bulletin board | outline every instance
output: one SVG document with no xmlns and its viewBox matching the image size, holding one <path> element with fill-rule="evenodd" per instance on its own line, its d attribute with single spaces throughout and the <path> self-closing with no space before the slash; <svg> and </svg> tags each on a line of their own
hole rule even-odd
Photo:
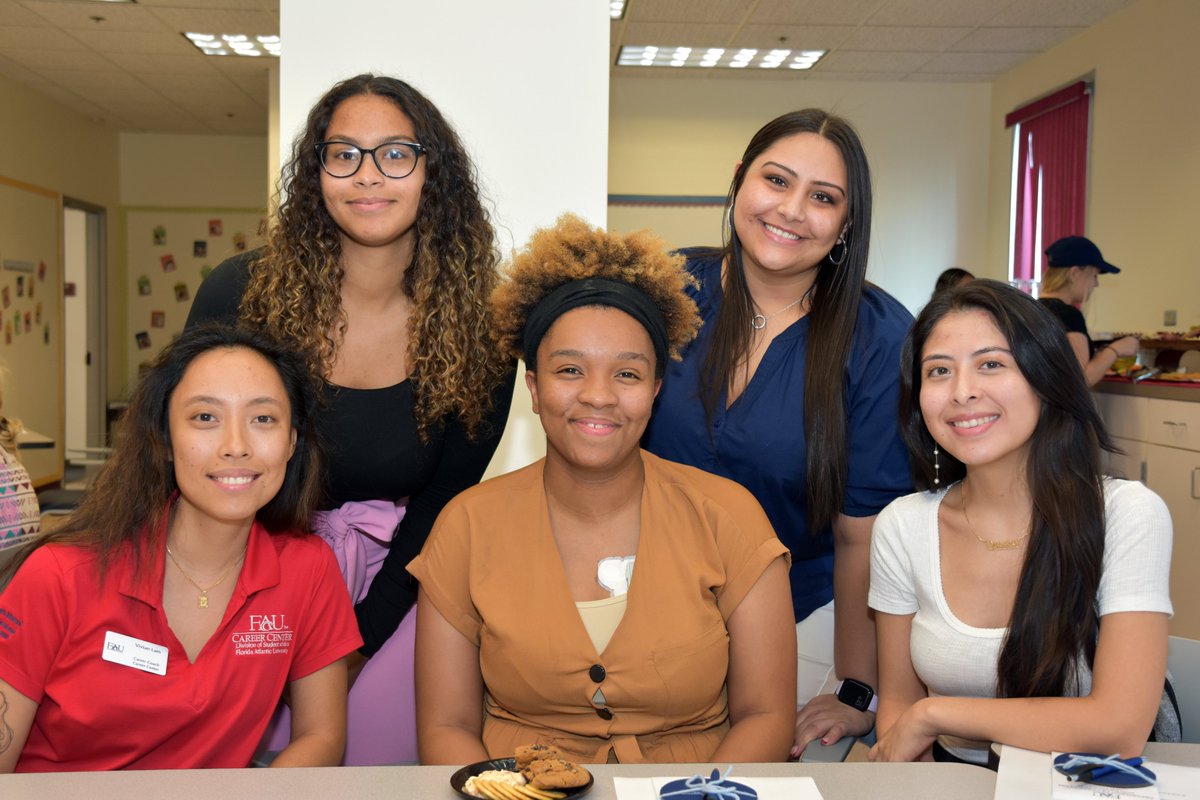
<svg viewBox="0 0 1200 800">
<path fill-rule="evenodd" d="M 125 209 L 128 326 L 127 361 L 129 368 L 126 385 L 132 390 L 141 371 L 183 328 L 197 289 L 212 269 L 231 256 L 260 246 L 264 240 L 265 211 L 261 209 Z"/>
<path fill-rule="evenodd" d="M 8 370 L 0 413 L 17 420 L 51 446 L 34 449 L 19 449 L 18 454 L 36 487 L 62 479 L 64 458 L 64 385 L 62 250 L 62 195 L 47 189 L 0 177 L 0 359 Z"/>
</svg>

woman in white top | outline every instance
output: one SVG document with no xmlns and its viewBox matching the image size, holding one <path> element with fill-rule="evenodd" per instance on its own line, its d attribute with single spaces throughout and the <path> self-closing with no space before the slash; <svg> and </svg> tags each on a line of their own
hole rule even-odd
<svg viewBox="0 0 1200 800">
<path fill-rule="evenodd" d="M 1166 662 L 1171 522 L 1164 502 L 1142 485 L 1101 476 L 1100 451 L 1113 449 L 1061 327 L 1035 300 L 1001 283 L 978 280 L 934 298 L 920 314 L 906 342 L 902 359 L 901 423 L 921 492 L 895 501 L 878 517 L 873 533 L 870 605 L 876 610 L 880 666 L 880 700 L 873 760 L 960 760 L 985 764 L 990 741 L 1037 750 L 1138 754 L 1151 734 L 1163 696 Z"/>
</svg>

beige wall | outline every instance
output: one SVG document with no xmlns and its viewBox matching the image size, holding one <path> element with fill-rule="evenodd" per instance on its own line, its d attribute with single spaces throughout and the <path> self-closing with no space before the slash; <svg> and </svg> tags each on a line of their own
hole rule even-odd
<svg viewBox="0 0 1200 800">
<path fill-rule="evenodd" d="M 110 333 L 108 345 L 109 397 L 119 394 L 124 374 L 124 350 L 115 333 L 123 328 L 125 308 L 123 291 L 125 280 L 118 256 L 121 237 L 117 227 L 119 220 L 118 137 L 115 131 L 70 110 L 20 84 L 0 76 L 0 107 L 3 111 L 3 140 L 6 146 L 0 148 L 0 175 L 58 192 L 67 197 L 105 208 L 108 212 L 106 237 L 108 270 L 107 293 Z"/>
<path fill-rule="evenodd" d="M 234 136 L 135 134 L 127 133 L 120 136 L 120 200 L 123 206 L 200 207 L 226 207 L 263 209 L 267 207 L 268 136 Z"/>
<path fill-rule="evenodd" d="M 616 78 L 612 81 L 610 109 L 609 193 L 614 194 L 687 195 L 725 195 L 734 165 L 758 127 L 782 113 L 807 106 L 822 106 L 849 119 L 860 132 L 872 167 L 875 197 L 869 277 L 915 311 L 926 302 L 939 272 L 958 264 L 983 274 L 986 254 L 990 86 L 985 83 L 877 83 L 717 79 L 690 81 L 672 79 Z M 720 238 L 720 210 L 709 207 L 690 209 L 637 206 L 610 209 L 609 227 L 619 230 L 653 226 L 675 245 L 717 244 Z"/>
<path fill-rule="evenodd" d="M 1176 309 L 1181 329 L 1200 323 L 1200 273 L 1194 236 L 1200 214 L 1200 149 L 1196 146 L 1200 120 L 1195 84 L 1200 75 L 1200 60 L 1194 39 L 1200 28 L 1200 4 L 1192 0 L 1140 0 L 994 82 L 989 126 L 993 132 L 989 171 L 988 262 L 990 272 L 1007 270 L 1011 134 L 1003 129 L 1003 116 L 1020 105 L 1072 81 L 1094 74 L 1091 153 L 1086 234 L 1100 246 L 1107 260 L 1123 268 L 1121 275 L 1104 276 L 1085 313 L 1092 332 L 1163 330 L 1163 310 Z"/>
</svg>

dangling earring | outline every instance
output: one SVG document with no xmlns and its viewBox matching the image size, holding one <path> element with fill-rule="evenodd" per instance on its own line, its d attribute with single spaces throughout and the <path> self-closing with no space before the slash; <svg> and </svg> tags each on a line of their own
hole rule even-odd
<svg viewBox="0 0 1200 800">
<path fill-rule="evenodd" d="M 839 237 L 834 247 L 835 248 L 840 244 L 843 248 L 840 259 L 835 260 L 833 257 L 833 248 L 826 257 L 833 266 L 840 266 L 846 259 L 848 251 L 848 246 L 844 238 L 839 236 Z"/>
<path fill-rule="evenodd" d="M 935 443 L 933 451 L 934 459 L 935 475 L 933 483 L 935 487 L 940 485 L 940 472 L 939 449 L 936 443 Z"/>
<path fill-rule="evenodd" d="M 734 227 L 734 207 L 732 203 L 731 204 L 728 211 L 728 224 L 731 231 L 733 231 Z"/>
</svg>

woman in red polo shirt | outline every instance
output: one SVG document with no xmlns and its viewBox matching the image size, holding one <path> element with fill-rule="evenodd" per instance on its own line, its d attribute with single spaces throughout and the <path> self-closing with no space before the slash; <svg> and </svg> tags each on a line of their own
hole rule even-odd
<svg viewBox="0 0 1200 800">
<path fill-rule="evenodd" d="M 311 431 L 317 395 L 302 359 L 253 333 L 215 326 L 190 330 L 164 351 L 134 394 L 117 449 L 80 507 L 62 527 L 39 538 L 0 575 L 11 581 L 0 595 L 0 772 L 21 771 L 242 767 L 248 764 L 285 686 L 294 710 L 291 741 L 274 766 L 336 765 L 344 749 L 347 682 L 345 656 L 361 645 L 347 590 L 328 545 L 305 532 L 318 489 L 321 462 Z"/>
</svg>

